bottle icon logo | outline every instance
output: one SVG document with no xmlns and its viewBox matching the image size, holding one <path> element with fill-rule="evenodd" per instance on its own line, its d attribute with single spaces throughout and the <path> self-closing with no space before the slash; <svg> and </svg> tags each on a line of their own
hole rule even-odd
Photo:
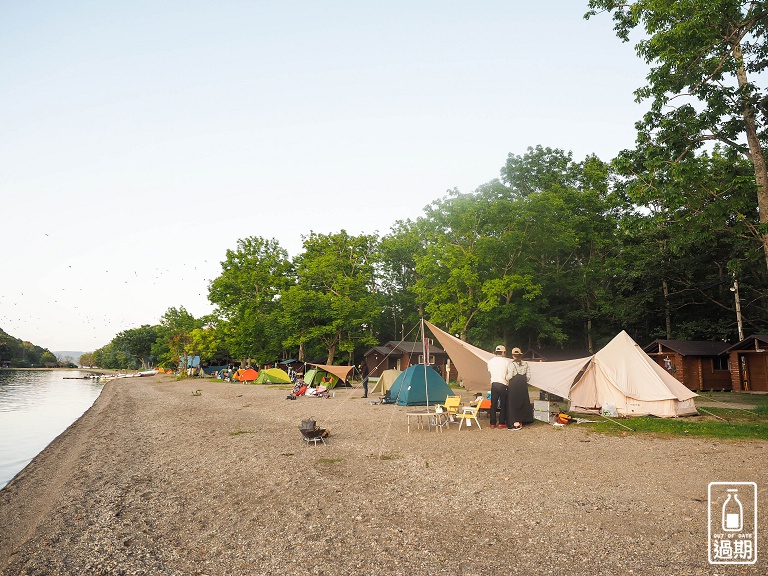
<svg viewBox="0 0 768 576">
<path fill-rule="evenodd" d="M 758 514 L 757 503 L 757 485 L 753 482 L 710 482 L 708 489 L 708 559 L 710 564 L 755 564 L 757 559 L 757 520 Z"/>
<path fill-rule="evenodd" d="M 727 497 L 722 507 L 722 530 L 728 532 L 740 532 L 743 527 L 743 508 L 741 503 L 738 498 L 738 489 L 727 489 Z"/>
</svg>

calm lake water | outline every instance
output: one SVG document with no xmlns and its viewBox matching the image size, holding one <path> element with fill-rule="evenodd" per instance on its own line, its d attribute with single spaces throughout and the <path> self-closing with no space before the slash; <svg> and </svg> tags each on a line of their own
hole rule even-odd
<svg viewBox="0 0 768 576">
<path fill-rule="evenodd" d="M 81 378 L 89 373 L 76 370 L 24 370 L 2 369 L 0 373 L 0 489 L 4 486 L 52 441 L 91 407 L 103 388 L 103 383 Z"/>
</svg>

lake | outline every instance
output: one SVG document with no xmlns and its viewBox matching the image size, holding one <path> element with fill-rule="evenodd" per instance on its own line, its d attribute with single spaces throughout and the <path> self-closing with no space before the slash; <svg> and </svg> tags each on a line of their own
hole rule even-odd
<svg viewBox="0 0 768 576">
<path fill-rule="evenodd" d="M 76 370 L 27 370 L 1 369 L 0 374 L 0 489 L 4 486 L 52 441 L 91 407 L 103 388 L 103 383 L 83 378 L 88 372 Z"/>
</svg>

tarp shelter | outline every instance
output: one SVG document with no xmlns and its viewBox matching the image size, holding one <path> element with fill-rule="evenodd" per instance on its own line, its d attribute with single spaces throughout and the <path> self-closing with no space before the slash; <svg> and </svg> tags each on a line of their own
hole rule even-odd
<svg viewBox="0 0 768 576">
<path fill-rule="evenodd" d="M 255 370 L 251 368 L 245 370 L 239 375 L 238 380 L 241 382 L 251 382 L 257 380 L 259 373 Z"/>
<path fill-rule="evenodd" d="M 403 372 L 395 369 L 391 369 L 383 371 L 377 382 L 369 387 L 369 394 L 373 394 L 375 393 L 383 395 L 389 390 L 396 379 Z"/>
<path fill-rule="evenodd" d="M 206 375 L 211 376 L 218 371 L 219 375 L 223 370 L 227 369 L 227 365 L 223 365 L 221 366 L 211 366 L 203 367 L 203 371 Z"/>
<path fill-rule="evenodd" d="M 390 398 L 396 399 L 396 404 L 402 406 L 423 406 L 444 403 L 447 396 L 455 394 L 450 387 L 434 369 L 428 366 L 418 364 L 409 367 L 398 376 L 390 388 Z"/>
<path fill-rule="evenodd" d="M 318 384 L 323 383 L 328 388 L 333 388 L 340 384 L 344 386 L 350 372 L 353 370 L 354 366 L 343 366 L 318 364 L 308 363 L 312 366 L 317 367 L 313 375 L 309 375 L 314 371 L 310 370 L 306 372 L 304 380 L 309 384 Z M 324 383 L 321 381 L 325 377 L 328 381 Z M 309 376 L 313 380 L 307 380 Z"/>
<path fill-rule="evenodd" d="M 256 384 L 274 383 L 275 384 L 290 384 L 290 379 L 287 373 L 281 369 L 277 368 L 272 368 L 270 369 L 262 370 L 259 374 L 255 381 Z"/>
<path fill-rule="evenodd" d="M 572 410 L 600 408 L 610 404 L 614 405 L 619 416 L 653 415 L 663 417 L 670 417 L 697 414 L 693 400 L 696 395 L 658 365 L 638 346 L 626 332 L 622 331 L 607 345 L 592 357 L 558 362 L 530 362 L 531 377 L 530 385 L 550 393 L 570 400 Z M 426 325 L 447 352 L 457 368 L 466 389 L 473 391 L 486 391 L 490 389 L 490 375 L 487 369 L 487 361 L 493 354 L 462 341 L 425 321 Z"/>
</svg>

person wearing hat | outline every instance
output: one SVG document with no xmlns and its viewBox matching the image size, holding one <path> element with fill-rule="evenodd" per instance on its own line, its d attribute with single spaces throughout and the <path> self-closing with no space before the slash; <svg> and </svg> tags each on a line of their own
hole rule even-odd
<svg viewBox="0 0 768 576">
<path fill-rule="evenodd" d="M 510 424 L 510 430 L 518 430 L 522 429 L 524 423 L 529 423 L 534 420 L 532 408 L 528 391 L 528 383 L 530 380 L 530 368 L 528 363 L 522 360 L 522 351 L 516 347 L 511 351 L 512 359 L 510 366 L 511 376 L 509 380 L 507 402 L 507 423 Z"/>
<path fill-rule="evenodd" d="M 511 371 L 510 360 L 505 357 L 506 349 L 502 344 L 496 347 L 494 357 L 488 360 L 487 366 L 490 373 L 491 389 L 490 428 L 497 428 L 497 411 L 500 403 L 500 411 L 498 428 L 507 428 L 507 408 L 508 388 L 506 384 L 513 374 Z"/>
</svg>

